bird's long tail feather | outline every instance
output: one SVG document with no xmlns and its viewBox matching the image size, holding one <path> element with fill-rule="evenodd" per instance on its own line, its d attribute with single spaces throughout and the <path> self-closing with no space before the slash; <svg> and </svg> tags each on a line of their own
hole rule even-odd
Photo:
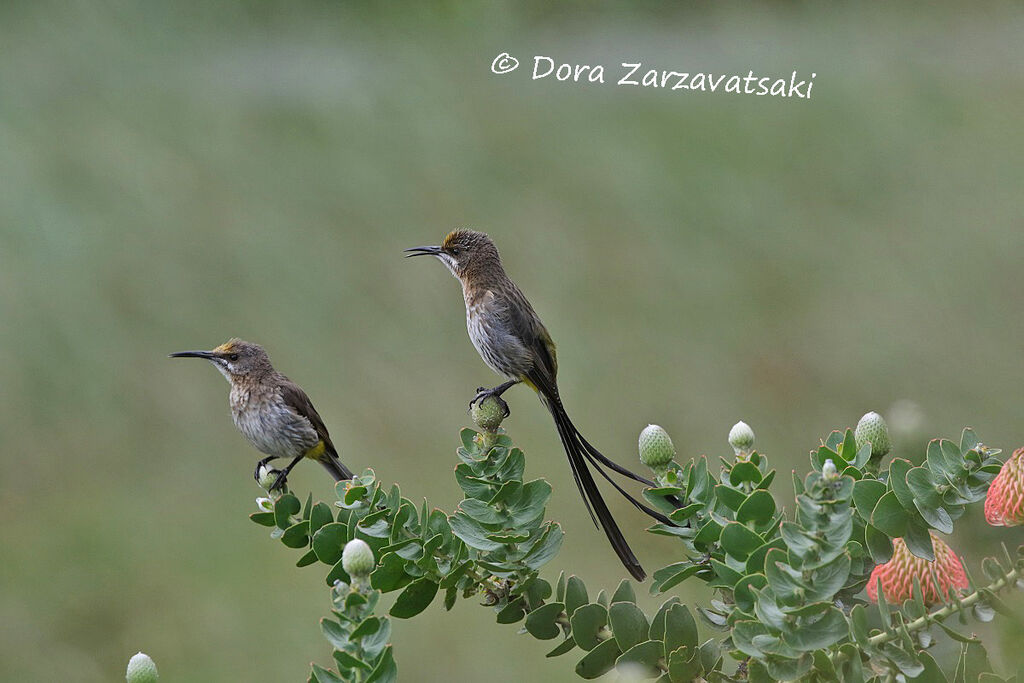
<svg viewBox="0 0 1024 683">
<path fill-rule="evenodd" d="M 630 548 L 606 504 L 589 469 L 587 453 L 582 447 L 578 439 L 578 435 L 564 410 L 559 402 L 545 399 L 544 403 L 552 414 L 561 440 L 569 461 L 573 476 L 592 519 L 604 532 L 617 556 L 630 574 L 638 581 L 642 581 L 647 577 L 645 572 Z M 619 488 L 624 495 L 630 496 Z"/>
<path fill-rule="evenodd" d="M 353 479 L 354 475 L 340 460 L 337 456 L 332 455 L 328 453 L 325 453 L 316 459 L 331 475 L 335 481 L 340 481 Z"/>
</svg>

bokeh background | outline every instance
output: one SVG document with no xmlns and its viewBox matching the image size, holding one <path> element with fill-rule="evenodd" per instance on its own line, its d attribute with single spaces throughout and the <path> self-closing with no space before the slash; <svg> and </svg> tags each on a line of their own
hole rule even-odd
<svg viewBox="0 0 1024 683">
<path fill-rule="evenodd" d="M 899 454 L 917 459 L 928 436 L 956 437 L 966 423 L 1007 453 L 1023 443 L 1024 315 L 1022 311 L 1024 14 L 1019 4 L 860 8 L 782 3 L 731 8 L 579 3 L 387 3 L 5 3 L 0 9 L 0 497 L 0 680 L 112 681 L 138 648 L 151 653 L 168 681 L 305 680 L 309 661 L 331 662 L 317 621 L 329 608 L 321 571 L 294 569 L 295 558 L 247 520 L 259 492 L 250 478 L 254 453 L 230 425 L 224 380 L 204 363 L 166 359 L 168 351 L 213 346 L 235 335 L 265 344 L 277 366 L 308 389 L 350 465 L 402 483 L 406 494 L 450 511 L 459 499 L 450 473 L 467 402 L 476 387 L 496 380 L 469 346 L 458 286 L 438 263 L 402 260 L 403 247 L 435 242 L 456 225 L 487 230 L 559 344 L 562 393 L 580 428 L 607 453 L 634 463 L 637 432 L 650 421 L 666 426 L 682 456 L 727 454 L 726 432 L 737 419 L 749 421 L 776 468 L 804 472 L 817 440 L 873 409 L 891 418 Z M 544 660 L 548 646 L 493 623 L 491 611 L 469 602 L 395 625 L 396 655 L 405 680 L 572 680 L 572 659 Z M 549 478 L 556 492 L 548 513 L 568 530 L 564 550 L 548 570 L 577 572 L 593 586 L 614 587 L 623 573 L 579 502 L 548 416 L 527 389 L 510 391 L 513 416 L 505 425 L 527 453 L 529 474 Z M 530 81 L 526 68 L 535 53 L 566 62 L 609 65 L 638 60 L 659 68 L 712 72 L 818 73 L 810 101 Z M 989 529 L 973 509 L 951 541 L 977 567 L 983 553 L 1024 540 L 1019 532 Z M 644 534 L 645 520 L 616 502 L 623 527 L 649 571 L 675 558 L 671 542 Z M 999 619 L 992 652 L 1005 674 L 1020 655 L 1018 627 Z M 318 467 L 297 469 L 292 487 L 327 498 L 332 488 Z M 504 50 L 524 61 L 519 72 L 495 77 L 488 66 Z M 707 592 L 687 584 L 684 600 L 707 600 Z"/>
</svg>

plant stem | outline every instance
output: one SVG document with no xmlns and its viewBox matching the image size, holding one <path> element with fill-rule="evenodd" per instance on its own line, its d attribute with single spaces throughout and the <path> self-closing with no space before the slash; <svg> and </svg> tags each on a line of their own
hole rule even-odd
<svg viewBox="0 0 1024 683">
<path fill-rule="evenodd" d="M 927 627 L 930 623 L 941 620 L 974 605 L 982 599 L 982 591 L 996 592 L 1015 582 L 1021 575 L 1021 568 L 1014 568 L 1004 576 L 985 587 L 968 595 L 956 603 L 951 603 L 933 612 L 924 615 L 907 623 L 905 627 L 908 632 L 912 633 Z M 894 629 L 888 632 L 884 630 L 868 639 L 868 645 L 873 648 L 884 644 L 898 637 L 899 632 Z M 838 652 L 832 658 L 833 664 L 838 664 L 846 659 L 846 655 L 842 652 Z"/>
</svg>

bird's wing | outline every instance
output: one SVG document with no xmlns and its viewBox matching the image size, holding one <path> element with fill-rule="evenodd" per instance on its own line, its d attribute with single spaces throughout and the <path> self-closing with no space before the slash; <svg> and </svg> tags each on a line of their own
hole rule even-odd
<svg viewBox="0 0 1024 683">
<path fill-rule="evenodd" d="M 332 442 L 325 424 L 306 393 L 296 384 L 284 377 L 280 385 L 280 391 L 282 399 L 291 409 L 310 423 L 315 430 L 319 438 L 323 441 L 327 451 L 332 455 L 337 456 L 337 452 Z"/>
<path fill-rule="evenodd" d="M 547 330 L 529 302 L 518 287 L 513 286 L 506 311 L 512 328 L 531 352 L 534 358 L 534 372 L 528 374 L 537 376 L 534 382 L 552 390 L 557 397 L 557 363 L 556 346 Z"/>
</svg>

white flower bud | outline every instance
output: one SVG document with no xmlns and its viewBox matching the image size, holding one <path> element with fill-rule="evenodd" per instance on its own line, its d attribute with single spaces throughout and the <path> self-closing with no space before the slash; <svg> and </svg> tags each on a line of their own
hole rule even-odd
<svg viewBox="0 0 1024 683">
<path fill-rule="evenodd" d="M 131 657 L 127 667 L 126 678 L 127 683 L 156 683 L 158 679 L 158 672 L 155 663 L 149 656 L 141 652 L 139 652 Z"/>
<path fill-rule="evenodd" d="M 728 440 L 737 455 L 744 452 L 749 452 L 752 448 L 754 443 L 755 437 L 754 433 L 750 426 L 742 421 L 738 421 L 731 429 L 729 433 Z"/>
<path fill-rule="evenodd" d="M 832 459 L 826 459 L 822 467 L 822 476 L 827 480 L 833 480 L 839 477 L 837 468 Z"/>
<path fill-rule="evenodd" d="M 257 497 L 256 500 L 257 507 L 263 512 L 274 512 L 274 502 L 270 498 L 264 497 Z"/>
<path fill-rule="evenodd" d="M 353 539 L 346 544 L 343 551 L 342 560 L 342 567 L 353 578 L 361 578 L 369 575 L 375 567 L 375 561 L 373 553 L 367 543 L 360 539 Z"/>
<path fill-rule="evenodd" d="M 260 465 L 258 473 L 257 480 L 260 487 L 267 490 L 275 483 L 280 472 L 277 470 L 267 465 Z"/>
</svg>

